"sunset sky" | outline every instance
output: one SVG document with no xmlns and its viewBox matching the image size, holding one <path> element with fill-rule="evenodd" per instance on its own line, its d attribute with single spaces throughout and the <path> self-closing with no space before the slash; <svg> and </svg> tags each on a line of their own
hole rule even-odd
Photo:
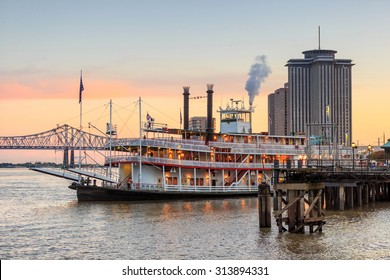
<svg viewBox="0 0 390 280">
<path fill-rule="evenodd" d="M 79 125 L 79 95 L 80 70 L 83 70 L 83 126 L 87 127 L 89 122 L 103 130 L 108 118 L 107 104 L 111 98 L 114 104 L 114 121 L 123 137 L 137 136 L 138 130 L 138 114 L 135 103 L 140 95 L 144 102 L 143 111 L 153 116 L 157 122 L 167 123 L 171 127 L 179 127 L 179 118 L 182 101 L 183 86 L 190 86 L 191 96 L 204 96 L 207 83 L 214 83 L 214 116 L 218 117 L 216 110 L 231 98 L 248 100 L 245 85 L 250 67 L 258 55 L 265 55 L 272 71 L 261 86 L 259 95 L 255 99 L 254 132 L 267 131 L 267 95 L 282 87 L 287 80 L 286 62 L 292 58 L 303 58 L 302 51 L 318 48 L 318 26 L 321 26 L 321 48 L 337 50 L 336 58 L 353 59 L 353 70 L 353 141 L 361 145 L 377 145 L 379 138 L 390 138 L 390 116 L 388 109 L 390 102 L 390 16 L 390 1 L 332 0 L 325 1 L 197 0 L 192 1 L 166 0 L 0 0 L 0 136 L 26 135 L 48 130 L 59 124 Z M 47 160 L 46 155 L 38 152 L 0 150 L 0 162 L 17 162 Z M 191 101 L 190 116 L 206 115 L 205 99 Z"/>
</svg>

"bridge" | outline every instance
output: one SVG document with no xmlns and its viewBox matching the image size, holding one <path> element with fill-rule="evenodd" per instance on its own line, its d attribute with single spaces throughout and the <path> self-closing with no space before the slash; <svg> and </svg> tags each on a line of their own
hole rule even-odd
<svg viewBox="0 0 390 280">
<path fill-rule="evenodd" d="M 94 150 L 104 150 L 108 143 L 110 137 L 97 135 L 85 132 L 66 124 L 44 132 L 23 136 L 0 136 L 0 149 L 26 149 L 57 150 L 73 149 Z"/>
<path fill-rule="evenodd" d="M 89 133 L 65 124 L 66 125 L 59 126 L 50 130 L 34 134 L 22 136 L 0 136 L 0 149 L 10 149 L 14 150 L 18 149 L 47 150 L 64 150 L 64 156 L 63 163 L 64 167 L 69 167 L 69 151 L 71 152 L 70 161 L 72 167 L 74 164 L 74 151 L 79 149 L 84 150 L 103 150 L 107 148 L 109 143 L 109 137 Z"/>
</svg>

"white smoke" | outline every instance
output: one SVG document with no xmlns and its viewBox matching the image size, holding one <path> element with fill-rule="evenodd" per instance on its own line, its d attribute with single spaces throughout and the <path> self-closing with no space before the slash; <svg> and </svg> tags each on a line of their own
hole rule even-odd
<svg viewBox="0 0 390 280">
<path fill-rule="evenodd" d="M 246 83 L 245 88 L 248 92 L 249 98 L 249 105 L 252 106 L 253 104 L 254 99 L 259 93 L 260 87 L 262 82 L 264 82 L 265 78 L 271 73 L 271 69 L 267 63 L 267 59 L 265 55 L 260 55 L 255 58 L 255 62 L 251 67 L 249 73 L 248 72 L 249 77 Z"/>
</svg>

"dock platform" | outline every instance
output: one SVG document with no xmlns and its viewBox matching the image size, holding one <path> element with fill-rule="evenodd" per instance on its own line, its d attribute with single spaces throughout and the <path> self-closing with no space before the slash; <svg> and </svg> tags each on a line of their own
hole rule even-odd
<svg viewBox="0 0 390 280">
<path fill-rule="evenodd" d="M 343 210 L 347 208 L 359 207 L 370 202 L 383 201 L 390 201 L 390 172 L 386 171 L 337 171 L 319 170 L 308 168 L 303 169 L 275 169 L 275 174 L 277 174 L 280 188 L 283 184 L 302 183 L 324 183 L 323 203 L 325 209 Z"/>
<path fill-rule="evenodd" d="M 378 201 L 390 201 L 390 172 L 386 171 L 366 170 L 368 171 L 356 170 L 341 171 L 339 170 L 324 170 L 317 168 L 280 168 L 276 166 L 273 170 L 274 182 L 274 192 L 273 203 L 274 215 L 280 232 L 284 232 L 305 233 L 305 227 L 309 227 L 309 233 L 321 232 L 322 228 L 325 223 L 325 209 L 329 209 L 342 211 L 356 207 L 360 207 L 366 204 L 374 203 Z M 269 197 L 265 187 L 262 183 L 259 187 L 259 213 L 260 227 L 270 227 L 268 220 L 271 210 L 268 201 Z"/>
</svg>

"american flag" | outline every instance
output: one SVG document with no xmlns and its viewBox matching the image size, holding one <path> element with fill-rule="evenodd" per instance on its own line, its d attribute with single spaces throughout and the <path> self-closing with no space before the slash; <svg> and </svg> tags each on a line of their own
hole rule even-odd
<svg viewBox="0 0 390 280">
<path fill-rule="evenodd" d="M 83 83 L 82 80 L 82 76 L 80 76 L 80 84 L 79 99 L 79 103 L 81 103 L 82 99 L 82 92 L 84 89 Z"/>
</svg>

